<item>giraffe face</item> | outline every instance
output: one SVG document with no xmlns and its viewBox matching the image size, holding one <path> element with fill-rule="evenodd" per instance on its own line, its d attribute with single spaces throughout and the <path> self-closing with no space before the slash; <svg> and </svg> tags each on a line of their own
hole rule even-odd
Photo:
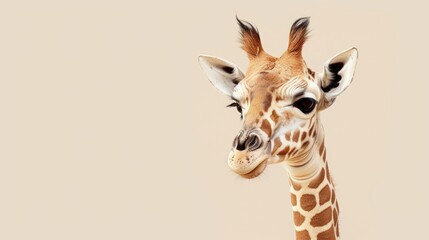
<svg viewBox="0 0 429 240">
<path fill-rule="evenodd" d="M 232 149 L 229 155 L 228 164 L 234 172 L 246 178 L 252 178 L 258 176 L 265 168 L 269 164 L 287 161 L 292 165 L 296 166 L 304 164 L 307 156 L 315 141 L 318 106 L 322 95 L 321 91 L 311 75 L 305 75 L 295 76 L 285 79 L 276 71 L 265 71 L 252 75 L 255 77 L 243 79 L 233 90 L 231 97 L 234 101 L 231 105 L 236 107 L 242 117 L 243 126 L 234 140 Z"/>
<path fill-rule="evenodd" d="M 243 126 L 233 141 L 233 146 L 228 158 L 228 164 L 234 172 L 245 178 L 253 178 L 261 174 L 268 164 L 286 161 L 290 165 L 296 167 L 303 167 L 308 161 L 315 144 L 319 127 L 318 112 L 330 106 L 339 94 L 345 90 L 352 80 L 357 59 L 357 50 L 354 48 L 341 52 L 327 61 L 321 73 L 316 74 L 307 67 L 301 55 L 301 50 L 307 34 L 308 19 L 298 19 L 292 26 L 288 49 L 279 59 L 264 52 L 260 40 L 258 30 L 248 23 L 238 20 L 241 30 L 243 48 L 248 54 L 250 62 L 245 75 L 235 64 L 217 57 L 202 55 L 199 58 L 200 65 L 213 85 L 219 90 L 230 97 L 233 101 L 229 106 L 236 107 L 242 117 Z"/>
</svg>

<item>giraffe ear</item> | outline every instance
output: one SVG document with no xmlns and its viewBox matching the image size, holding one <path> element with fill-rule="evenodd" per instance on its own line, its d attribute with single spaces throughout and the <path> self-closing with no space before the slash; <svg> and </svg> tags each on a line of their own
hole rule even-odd
<svg viewBox="0 0 429 240">
<path fill-rule="evenodd" d="M 226 95 L 231 96 L 234 88 L 244 77 L 243 72 L 234 64 L 223 59 L 211 56 L 204 55 L 200 55 L 198 59 L 201 67 L 209 79 L 212 84 L 219 90 Z"/>
<path fill-rule="evenodd" d="M 320 82 L 320 86 L 325 95 L 325 99 L 326 107 L 332 104 L 338 95 L 339 95 L 349 86 L 352 81 L 357 61 L 358 53 L 356 48 L 351 48 L 340 53 L 328 60 L 324 67 L 323 72 L 319 76 Z"/>
</svg>

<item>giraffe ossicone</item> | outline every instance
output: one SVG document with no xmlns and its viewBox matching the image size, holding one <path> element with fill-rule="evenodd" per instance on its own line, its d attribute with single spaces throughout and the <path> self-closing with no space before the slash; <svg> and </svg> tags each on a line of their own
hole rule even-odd
<svg viewBox="0 0 429 240">
<path fill-rule="evenodd" d="M 308 36 L 309 18 L 300 18 L 291 26 L 288 49 L 279 57 L 273 57 L 264 51 L 258 30 L 251 24 L 237 18 L 240 29 L 242 47 L 249 57 L 249 65 L 245 73 L 235 64 L 217 57 L 205 55 L 199 57 L 200 65 L 214 86 L 232 99 L 233 103 L 229 106 L 236 107 L 242 117 L 243 126 L 233 141 L 233 146 L 228 158 L 228 165 L 236 173 L 245 178 L 254 178 L 261 174 L 269 164 L 283 163 L 289 172 L 291 197 L 297 239 L 339 239 L 338 214 L 339 210 L 332 180 L 326 159 L 326 151 L 324 143 L 324 131 L 319 119 L 319 113 L 333 104 L 336 98 L 349 86 L 352 81 L 357 61 L 357 48 L 352 48 L 341 52 L 328 60 L 319 74 L 307 67 L 302 55 L 302 48 Z"/>
</svg>

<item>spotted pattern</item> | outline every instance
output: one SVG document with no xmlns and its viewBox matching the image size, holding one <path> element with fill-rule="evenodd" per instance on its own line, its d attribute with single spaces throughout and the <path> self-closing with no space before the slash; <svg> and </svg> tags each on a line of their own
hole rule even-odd
<svg viewBox="0 0 429 240">
<path fill-rule="evenodd" d="M 305 218 L 302 214 L 297 211 L 294 211 L 294 220 L 295 226 L 299 226 L 302 225 L 303 221 L 304 223 Z"/>
<path fill-rule="evenodd" d="M 275 88 L 267 83 L 259 82 L 259 91 L 251 91 L 246 97 L 246 102 L 252 103 L 252 107 L 249 108 L 244 120 L 246 128 L 255 127 L 260 129 L 272 139 L 271 154 L 279 157 L 279 159 L 294 162 L 299 166 L 301 157 L 306 156 L 314 149 L 314 154 L 318 154 L 323 164 L 322 169 L 309 180 L 306 182 L 301 182 L 290 179 L 291 187 L 291 202 L 293 209 L 294 222 L 296 231 L 296 236 L 297 240 L 334 239 L 339 236 L 338 224 L 338 205 L 335 195 L 334 186 L 332 182 L 326 160 L 326 151 L 323 136 L 318 135 L 324 133 L 318 126 L 317 114 L 314 114 L 309 120 L 294 123 L 293 127 L 288 128 L 282 131 L 278 131 L 279 121 L 293 121 L 293 115 L 288 112 L 283 113 L 276 110 L 274 101 L 278 102 L 282 100 L 278 95 L 274 94 Z M 270 73 L 263 74 L 265 79 L 270 79 Z M 265 81 L 260 78 L 259 81 Z"/>
<path fill-rule="evenodd" d="M 323 187 L 319 193 L 319 204 L 320 206 L 326 203 L 326 202 L 330 201 L 331 197 L 331 189 L 329 185 L 325 185 L 325 187 Z"/>
<path fill-rule="evenodd" d="M 294 220 L 297 240 L 309 239 L 316 240 L 337 240 L 339 237 L 339 220 L 338 222 L 339 212 L 338 203 L 335 194 L 335 189 L 330 175 L 328 166 L 326 161 L 323 161 L 323 166 L 319 173 L 310 179 L 304 182 L 290 179 L 291 187 L 290 189 L 292 206 L 294 214 Z M 325 143 L 322 141 L 317 144 L 317 152 L 322 160 L 326 155 Z"/>
<path fill-rule="evenodd" d="M 320 240 L 337 239 L 339 235 L 339 226 L 338 219 L 339 209 L 334 187 L 326 159 L 326 152 L 324 142 L 317 140 L 323 133 L 314 116 L 308 121 L 295 122 L 294 114 L 290 112 L 275 111 L 275 105 L 283 100 L 281 96 L 273 93 L 292 79 L 306 79 L 289 85 L 287 91 L 291 91 L 301 88 L 306 89 L 310 81 L 319 85 L 315 80 L 317 74 L 307 67 L 301 53 L 303 45 L 308 36 L 308 18 L 298 19 L 292 26 L 290 34 L 288 50 L 278 59 L 264 52 L 257 29 L 249 23 L 237 18 L 241 31 L 241 41 L 242 47 L 247 53 L 250 60 L 245 79 L 240 82 L 246 82 L 252 90 L 240 98 L 234 97 L 247 105 L 243 114 L 245 129 L 260 128 L 271 140 L 271 155 L 297 164 L 292 167 L 298 168 L 304 166 L 302 159 L 310 154 L 319 154 L 322 169 L 313 175 L 309 181 L 296 181 L 291 178 L 291 198 L 297 240 Z M 342 66 L 338 63 L 329 65 L 330 71 L 338 73 Z M 277 132 L 280 123 L 289 121 L 288 124 L 282 124 L 290 128 L 281 133 Z M 326 92 L 336 86 L 332 84 L 321 88 Z M 227 73 L 232 73 L 234 69 L 226 67 L 222 69 Z M 317 109 L 321 110 L 324 104 L 319 104 Z M 243 85 L 237 81 L 232 81 L 239 86 Z M 337 73 L 336 78 L 342 78 Z"/>
<path fill-rule="evenodd" d="M 318 141 L 318 132 L 323 133 L 317 126 L 319 121 L 314 117 L 309 121 L 297 124 L 295 128 L 290 129 L 277 136 L 273 139 L 273 145 L 271 149 L 271 154 L 292 161 L 311 149 L 315 150 L 314 154 L 318 154 L 323 166 L 320 171 L 309 180 L 304 183 L 290 179 L 291 189 L 291 202 L 293 210 L 294 221 L 296 232 L 296 236 L 298 240 L 310 239 L 337 239 L 339 236 L 339 224 L 338 217 L 339 213 L 338 204 L 335 193 L 335 189 L 333 184 L 326 159 L 326 152 L 325 143 L 322 136 Z M 276 121 L 285 116 L 282 116 L 274 110 L 268 107 L 268 100 L 273 101 L 273 98 L 265 97 L 262 105 L 264 109 L 258 113 L 259 116 L 258 125 L 267 135 L 271 136 L 276 130 Z"/>
<path fill-rule="evenodd" d="M 336 238 L 335 230 L 333 225 L 331 224 L 330 228 L 327 230 L 322 232 L 317 235 L 317 240 L 335 240 Z"/>
<path fill-rule="evenodd" d="M 306 230 L 302 230 L 304 231 L 296 231 L 296 239 L 299 240 L 311 240 L 311 238 L 308 231 Z"/>
<path fill-rule="evenodd" d="M 331 222 L 332 218 L 332 210 L 331 206 L 327 207 L 327 208 L 316 214 L 312 217 L 310 222 L 311 226 L 316 227 L 318 227 L 326 225 Z M 299 226 L 298 224 L 297 226 Z"/>
</svg>

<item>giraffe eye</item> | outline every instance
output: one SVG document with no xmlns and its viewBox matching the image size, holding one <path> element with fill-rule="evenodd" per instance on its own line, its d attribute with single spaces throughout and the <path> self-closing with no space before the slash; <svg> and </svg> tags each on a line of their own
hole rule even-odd
<svg viewBox="0 0 429 240">
<path fill-rule="evenodd" d="M 236 107 L 237 110 L 241 115 L 242 118 L 242 109 L 240 105 L 236 102 L 234 102 L 226 106 L 229 107 Z"/>
<path fill-rule="evenodd" d="M 311 112 L 312 112 L 315 107 L 317 103 L 317 102 L 315 99 L 311 98 L 302 98 L 293 103 L 293 106 L 299 109 L 304 113 L 307 114 Z"/>
</svg>

